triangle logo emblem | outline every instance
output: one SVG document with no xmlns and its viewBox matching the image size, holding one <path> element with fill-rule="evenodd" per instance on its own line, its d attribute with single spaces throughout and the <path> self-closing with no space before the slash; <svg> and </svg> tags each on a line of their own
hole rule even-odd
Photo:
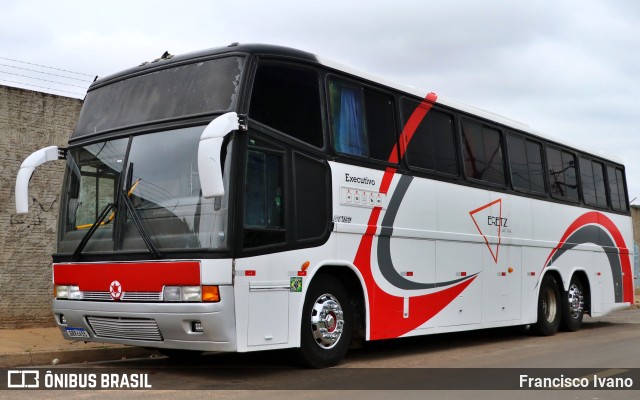
<svg viewBox="0 0 640 400">
<path fill-rule="evenodd" d="M 488 248 L 495 263 L 498 263 L 498 254 L 501 241 L 502 209 L 502 200 L 498 199 L 469 212 L 470 215 L 477 229 L 482 236 Z"/>
</svg>

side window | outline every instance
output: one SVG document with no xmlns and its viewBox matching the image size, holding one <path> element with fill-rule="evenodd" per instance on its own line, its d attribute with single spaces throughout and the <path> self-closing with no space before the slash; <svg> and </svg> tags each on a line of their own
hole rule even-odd
<svg viewBox="0 0 640 400">
<path fill-rule="evenodd" d="M 317 147 L 323 147 L 323 136 L 320 93 L 318 73 L 312 69 L 285 64 L 277 64 L 264 63 L 259 65 L 255 77 L 249 112 L 251 118 L 293 137 Z"/>
<path fill-rule="evenodd" d="M 250 249 L 273 245 L 305 245 L 322 239 L 330 231 L 331 215 L 331 187 L 328 163 L 289 148 L 285 148 L 251 134 L 247 151 L 244 194 L 244 203 L 243 248 Z"/>
<path fill-rule="evenodd" d="M 412 167 L 453 175 L 458 175 L 457 161 L 455 147 L 453 124 L 453 118 L 449 115 L 437 110 L 431 109 L 422 120 L 420 124 L 416 129 L 407 146 L 406 155 L 408 163 Z M 403 124 L 405 127 L 412 115 L 422 107 L 418 102 L 405 100 L 402 104 Z"/>
<path fill-rule="evenodd" d="M 547 152 L 548 170 L 549 180 L 551 187 L 551 193 L 554 197 L 561 198 L 565 198 L 571 200 L 578 200 L 578 195 L 576 174 L 575 165 L 575 156 L 571 153 L 548 147 Z"/>
<path fill-rule="evenodd" d="M 89 229 L 101 212 L 109 203 L 113 203 L 117 194 L 117 190 L 123 165 L 122 161 L 125 157 L 129 143 L 129 138 L 123 138 L 101 143 L 94 144 L 79 148 L 70 149 L 71 157 L 67 158 L 66 168 L 69 179 L 65 182 L 66 188 L 64 195 L 68 206 L 64 213 L 64 219 L 65 233 L 79 229 Z M 113 220 L 116 214 L 112 213 L 108 216 L 104 225 L 109 225 Z"/>
<path fill-rule="evenodd" d="M 393 107 L 393 98 L 387 94 L 370 89 L 358 84 L 329 79 L 329 96 L 331 128 L 335 150 L 340 153 L 371 158 L 383 161 L 388 161 L 396 144 L 396 137 Z"/>
<path fill-rule="evenodd" d="M 625 192 L 624 185 L 624 176 L 623 171 L 619 168 L 615 168 L 611 166 L 607 166 L 607 175 L 609 186 L 609 193 L 613 209 L 619 211 L 627 211 L 628 209 Z"/>
<path fill-rule="evenodd" d="M 583 196 L 585 203 L 589 205 L 596 205 L 596 198 L 595 183 L 593 173 L 592 162 L 589 160 L 581 157 L 580 160 L 581 184 L 582 188 Z"/>
<path fill-rule="evenodd" d="M 113 202 L 115 197 L 117 175 L 110 169 L 106 169 L 89 166 L 81 166 L 80 171 L 82 178 L 77 202 L 78 206 L 75 217 L 76 225 L 76 229 L 89 228 L 98 217 L 98 214 L 105 208 L 107 204 Z"/>
<path fill-rule="evenodd" d="M 483 125 L 479 123 L 468 121 L 463 121 L 462 126 L 463 146 L 463 150 L 465 166 L 465 175 L 469 178 L 480 180 L 495 184 L 504 185 L 505 183 L 503 163 L 503 155 L 500 137 L 500 131 Z"/>
<path fill-rule="evenodd" d="M 581 184 L 583 193 L 583 197 L 586 204 L 603 207 L 607 207 L 607 201 L 605 187 L 603 165 L 597 162 L 581 157 L 580 158 L 580 162 Z"/>
<path fill-rule="evenodd" d="M 284 152 L 269 145 L 262 146 L 253 139 L 250 139 L 250 144 L 247 155 L 245 184 L 244 225 L 244 247 L 248 248 L 286 242 L 285 220 L 284 187 L 284 172 L 283 168 Z"/>
<path fill-rule="evenodd" d="M 542 154 L 542 147 L 540 143 L 528 140 L 515 135 L 509 134 L 507 137 L 507 142 L 512 181 L 514 188 L 534 193 L 545 194 L 545 186 L 543 173 Z"/>
<path fill-rule="evenodd" d="M 296 218 L 295 217 L 296 240 L 301 241 L 320 238 L 328 231 L 331 219 L 330 215 L 331 189 L 328 167 L 326 163 L 294 151 L 293 155 L 294 163 L 294 178 Z"/>
</svg>

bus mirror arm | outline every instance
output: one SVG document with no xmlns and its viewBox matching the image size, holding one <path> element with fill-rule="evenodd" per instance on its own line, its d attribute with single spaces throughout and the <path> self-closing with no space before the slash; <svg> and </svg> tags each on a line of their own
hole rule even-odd
<svg viewBox="0 0 640 400">
<path fill-rule="evenodd" d="M 21 164 L 16 180 L 15 194 L 16 208 L 16 213 L 23 214 L 28 212 L 28 188 L 29 182 L 34 171 L 37 167 L 47 162 L 62 159 L 66 159 L 66 149 L 55 146 L 50 146 L 36 151 L 27 157 Z"/>
<path fill-rule="evenodd" d="M 222 196 L 225 194 L 220 156 L 224 137 L 231 132 L 246 127 L 246 125 L 241 126 L 241 122 L 237 113 L 233 112 L 229 112 L 216 118 L 206 127 L 201 136 L 198 148 L 198 166 L 202 196 L 205 198 L 210 198 Z"/>
</svg>

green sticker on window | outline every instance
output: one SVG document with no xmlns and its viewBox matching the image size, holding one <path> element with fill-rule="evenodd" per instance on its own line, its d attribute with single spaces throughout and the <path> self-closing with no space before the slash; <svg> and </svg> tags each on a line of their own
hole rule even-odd
<svg viewBox="0 0 640 400">
<path fill-rule="evenodd" d="M 290 280 L 290 292 L 302 292 L 302 277 L 291 277 Z"/>
</svg>

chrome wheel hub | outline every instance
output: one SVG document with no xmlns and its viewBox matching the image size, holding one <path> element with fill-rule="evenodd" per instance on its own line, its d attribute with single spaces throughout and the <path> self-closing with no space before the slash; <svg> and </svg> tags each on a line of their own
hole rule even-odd
<svg viewBox="0 0 640 400">
<path fill-rule="evenodd" d="M 584 298 L 582 293 L 579 287 L 575 284 L 571 284 L 567 294 L 568 296 L 569 313 L 574 320 L 580 317 L 584 310 Z"/>
<path fill-rule="evenodd" d="M 330 294 L 323 294 L 314 303 L 311 313 L 311 327 L 313 336 L 316 343 L 322 348 L 329 349 L 335 346 L 338 342 L 342 334 L 344 327 L 344 315 L 340 304 L 336 298 Z"/>
</svg>

